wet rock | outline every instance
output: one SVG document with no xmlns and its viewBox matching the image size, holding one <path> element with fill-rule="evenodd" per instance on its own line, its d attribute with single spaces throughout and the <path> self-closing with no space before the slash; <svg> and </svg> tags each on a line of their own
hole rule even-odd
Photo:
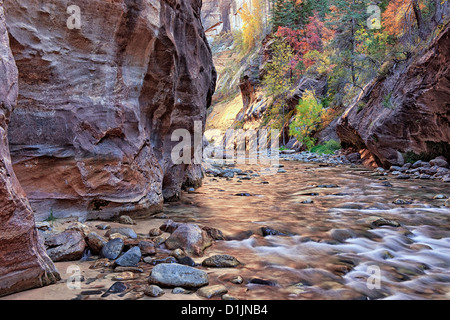
<svg viewBox="0 0 450 320">
<path fill-rule="evenodd" d="M 155 255 L 156 253 L 156 251 L 155 246 L 153 242 L 145 241 L 140 241 L 138 244 L 139 247 L 141 251 L 142 256 L 148 256 Z"/>
<path fill-rule="evenodd" d="M 433 195 L 433 200 L 438 200 L 447 199 L 448 197 L 446 195 L 442 194 L 438 194 L 434 196 Z"/>
<path fill-rule="evenodd" d="M 269 286 L 277 286 L 277 283 L 273 281 L 265 279 L 259 278 L 252 278 L 249 282 L 249 284 L 255 284 Z"/>
<path fill-rule="evenodd" d="M 86 239 L 85 239 L 87 244 L 91 251 L 94 255 L 99 255 L 97 254 L 101 253 L 102 249 L 107 242 L 107 240 L 103 237 L 94 232 L 92 232 L 87 235 Z"/>
<path fill-rule="evenodd" d="M 412 204 L 413 202 L 412 200 L 398 199 L 397 199 L 393 201 L 393 203 L 399 205 L 403 205 Z"/>
<path fill-rule="evenodd" d="M 149 279 L 149 283 L 152 284 L 160 285 L 164 287 L 172 287 L 195 288 L 199 288 L 208 285 L 209 281 L 208 276 L 206 272 L 195 268 L 178 264 L 168 264 L 164 263 L 156 265 L 152 270 Z"/>
<path fill-rule="evenodd" d="M 333 229 L 330 231 L 330 235 L 333 240 L 340 242 L 346 242 L 344 241 L 355 236 L 355 233 L 350 230 L 344 229 Z"/>
<path fill-rule="evenodd" d="M 171 250 L 179 248 L 183 249 L 187 254 L 192 255 L 196 255 L 198 256 L 202 254 L 204 249 L 208 247 L 212 244 L 212 239 L 207 235 L 206 231 L 202 230 L 198 225 L 194 224 L 180 224 L 179 226 L 171 235 L 165 242 L 166 247 Z"/>
<path fill-rule="evenodd" d="M 47 249 L 47 253 L 50 258 L 53 262 L 66 261 L 72 261 L 81 259 L 83 255 L 86 245 L 84 238 L 84 234 L 77 230 L 66 230 L 68 231 L 53 233 L 49 233 L 45 234 L 44 239 L 44 244 Z"/>
<path fill-rule="evenodd" d="M 279 231 L 269 227 L 261 227 L 260 229 L 263 236 L 270 236 L 274 235 L 279 236 L 288 236 L 288 234 L 284 232 Z"/>
<path fill-rule="evenodd" d="M 239 266 L 241 263 L 234 257 L 230 255 L 224 254 L 220 255 L 215 255 L 210 257 L 206 259 L 202 262 L 202 265 L 206 267 L 225 268 L 230 268 Z"/>
<path fill-rule="evenodd" d="M 123 215 L 119 217 L 119 223 L 121 224 L 134 225 L 136 224 L 132 218 L 126 215 Z"/>
<path fill-rule="evenodd" d="M 178 263 L 184 265 L 191 266 L 193 267 L 197 265 L 193 259 L 188 256 L 183 256 L 185 257 L 182 257 L 178 259 L 177 258 Z"/>
<path fill-rule="evenodd" d="M 339 188 L 339 186 L 335 184 L 322 184 L 317 186 L 319 188 Z"/>
<path fill-rule="evenodd" d="M 96 224 L 96 228 L 100 230 L 106 230 L 111 228 L 109 224 L 102 223 L 97 225 Z"/>
<path fill-rule="evenodd" d="M 244 192 L 239 193 L 233 194 L 236 196 L 248 197 L 252 196 L 252 194 Z"/>
<path fill-rule="evenodd" d="M 400 224 L 397 222 L 393 220 L 383 219 L 385 218 L 380 218 L 376 220 L 371 222 L 371 226 L 374 228 L 380 227 L 383 226 L 400 227 Z"/>
<path fill-rule="evenodd" d="M 306 204 L 311 204 L 315 202 L 311 199 L 306 199 L 302 201 L 299 203 Z"/>
<path fill-rule="evenodd" d="M 393 185 L 388 181 L 384 181 L 382 184 L 383 186 L 388 187 L 393 187 Z"/>
<path fill-rule="evenodd" d="M 168 219 L 170 220 L 165 221 L 159 228 L 161 231 L 171 233 L 175 231 L 178 227 L 181 224 L 177 223 L 173 222 L 175 221 Z"/>
<path fill-rule="evenodd" d="M 227 293 L 228 291 L 228 289 L 223 285 L 218 284 L 220 285 L 215 285 L 203 287 L 198 290 L 197 293 L 200 296 L 209 299 L 213 298 L 211 297 L 221 296 Z"/>
<path fill-rule="evenodd" d="M 243 283 L 243 278 L 240 276 L 237 276 L 233 277 L 231 280 L 230 278 L 230 282 L 234 284 L 238 284 L 238 285 Z"/>
<path fill-rule="evenodd" d="M 124 242 L 121 238 L 117 238 L 112 240 L 111 240 L 104 245 L 101 252 L 103 257 L 113 260 L 117 259 L 122 252 L 124 248 Z"/>
<path fill-rule="evenodd" d="M 161 229 L 157 228 L 153 228 L 149 230 L 149 236 L 152 237 L 156 237 L 162 235 L 163 231 Z"/>
<path fill-rule="evenodd" d="M 431 179 L 431 175 L 425 174 L 420 174 L 419 177 L 419 179 L 427 180 Z"/>
<path fill-rule="evenodd" d="M 159 297 L 163 295 L 164 295 L 164 290 L 159 287 L 160 286 L 154 285 L 150 285 L 145 288 L 144 293 L 146 296 L 153 297 Z"/>
<path fill-rule="evenodd" d="M 202 230 L 204 230 L 211 239 L 216 240 L 225 240 L 225 236 L 223 234 L 221 230 L 215 228 L 209 227 L 204 226 L 203 228 L 202 226 Z"/>
<path fill-rule="evenodd" d="M 414 243 L 409 246 L 410 249 L 415 251 L 426 250 L 432 250 L 432 248 L 430 246 L 423 244 Z"/>
<path fill-rule="evenodd" d="M 140 249 L 137 246 L 130 249 L 116 260 L 115 263 L 116 265 L 126 267 L 130 267 L 137 266 L 141 259 L 141 253 Z"/>
</svg>

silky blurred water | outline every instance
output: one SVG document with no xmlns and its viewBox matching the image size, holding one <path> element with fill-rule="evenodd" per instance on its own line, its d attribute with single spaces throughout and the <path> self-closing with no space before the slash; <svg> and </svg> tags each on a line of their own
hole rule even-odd
<svg viewBox="0 0 450 320">
<path fill-rule="evenodd" d="M 277 285 L 269 286 L 248 284 L 241 294 L 234 294 L 243 299 L 450 299 L 450 209 L 444 206 L 444 200 L 432 200 L 435 194 L 450 194 L 448 185 L 439 181 L 409 180 L 397 180 L 387 177 L 392 186 L 387 188 L 379 178 L 371 175 L 372 171 L 360 167 L 340 166 L 336 167 L 283 161 L 285 172 L 266 176 L 255 176 L 248 180 L 239 180 L 239 175 L 231 179 L 206 177 L 203 186 L 194 193 L 185 193 L 182 202 L 165 205 L 165 212 L 175 221 L 195 222 L 222 230 L 229 240 L 218 242 L 213 246 L 214 253 L 225 253 L 233 255 L 245 265 L 232 273 L 248 278 L 255 277 L 272 281 Z M 286 236 L 262 236 L 260 227 L 269 227 L 290 235 Z M 386 225 L 377 227 L 370 224 L 381 217 L 401 224 L 397 227 Z M 397 205 L 392 202 L 398 198 L 414 201 L 407 205 Z M 238 166 L 243 170 L 250 170 L 249 174 L 257 172 L 257 166 Z M 239 193 L 248 193 L 252 196 L 235 196 Z M 301 203 L 311 199 L 314 203 Z M 224 270 L 224 280 L 228 276 Z"/>
</svg>

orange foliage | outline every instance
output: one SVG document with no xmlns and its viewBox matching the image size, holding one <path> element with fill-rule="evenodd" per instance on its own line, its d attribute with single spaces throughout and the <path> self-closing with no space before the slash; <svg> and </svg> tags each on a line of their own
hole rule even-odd
<svg viewBox="0 0 450 320">
<path fill-rule="evenodd" d="M 406 32 L 415 22 L 415 17 L 411 0 L 391 0 L 385 11 L 382 15 L 383 25 L 385 29 L 389 35 L 400 36 Z M 419 5 L 420 9 L 423 9 L 426 5 L 420 0 Z"/>
</svg>

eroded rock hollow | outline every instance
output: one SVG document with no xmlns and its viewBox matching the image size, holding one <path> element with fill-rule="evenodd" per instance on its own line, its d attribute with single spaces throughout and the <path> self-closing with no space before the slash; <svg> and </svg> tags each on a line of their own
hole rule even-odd
<svg viewBox="0 0 450 320">
<path fill-rule="evenodd" d="M 124 212 L 136 215 L 147 215 L 161 210 L 163 201 L 177 198 L 183 185 L 201 184 L 201 168 L 195 164 L 175 165 L 171 159 L 172 147 L 179 142 L 170 140 L 174 129 L 185 129 L 193 133 L 195 120 L 205 125 L 206 112 L 215 88 L 216 74 L 200 17 L 202 0 L 103 0 L 99 1 L 65 0 L 50 1 L 6 0 L 4 4 L 11 47 L 19 72 L 19 94 L 17 107 L 12 114 L 9 129 L 9 140 L 14 169 L 19 180 L 27 194 L 38 220 L 47 218 L 51 212 L 56 217 L 77 216 L 83 219 L 110 218 Z"/>
</svg>

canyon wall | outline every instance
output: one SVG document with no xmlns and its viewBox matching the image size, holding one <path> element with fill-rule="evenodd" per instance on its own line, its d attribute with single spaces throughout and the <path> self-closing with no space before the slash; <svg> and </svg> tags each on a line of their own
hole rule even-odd
<svg viewBox="0 0 450 320">
<path fill-rule="evenodd" d="M 171 142 L 171 135 L 175 129 L 186 129 L 193 134 L 195 120 L 205 125 L 206 112 L 214 92 L 216 75 L 209 46 L 205 36 L 200 17 L 202 1 L 198 0 L 103 0 L 99 1 L 65 0 L 42 1 L 28 0 L 4 0 L 11 47 L 19 73 L 19 93 L 17 107 L 11 115 L 9 130 L 9 141 L 14 170 L 29 199 L 38 220 L 46 219 L 51 213 L 56 217 L 78 216 L 82 219 L 111 218 L 125 212 L 137 216 L 161 211 L 164 200 L 178 199 L 182 185 L 200 185 L 202 174 L 198 165 L 174 165 L 171 159 L 172 148 L 179 141 Z"/>
<path fill-rule="evenodd" d="M 402 165 L 409 158 L 420 158 L 428 160 L 441 155 L 450 158 L 450 27 L 448 23 L 425 50 L 402 67 L 392 68 L 386 75 L 380 76 L 367 85 L 364 90 L 339 120 L 337 127 L 337 133 L 341 140 L 344 147 L 353 147 L 359 150 L 366 164 L 388 167 L 392 165 Z"/>
<path fill-rule="evenodd" d="M 3 8 L 3 0 L 0 0 L 0 126 L 0 296 L 31 288 L 50 284 L 60 280 L 59 275 L 38 238 L 33 212 L 22 188 L 13 171 L 8 147 L 7 134 L 9 119 L 17 100 L 18 88 L 18 72 L 10 49 Z"/>
</svg>

